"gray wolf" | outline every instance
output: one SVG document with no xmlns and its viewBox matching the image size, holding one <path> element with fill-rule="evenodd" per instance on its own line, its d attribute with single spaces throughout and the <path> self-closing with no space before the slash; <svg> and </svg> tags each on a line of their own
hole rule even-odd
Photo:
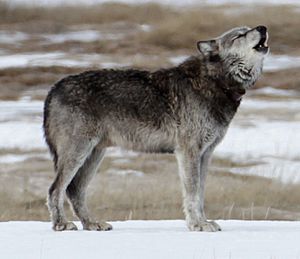
<svg viewBox="0 0 300 259">
<path fill-rule="evenodd" d="M 266 26 L 258 26 L 254 28 L 244 27 L 235 28 L 214 39 L 197 42 L 198 53 L 177 66 L 152 72 L 144 70 L 131 69 L 123 70 L 97 70 L 69 76 L 56 83 L 50 91 L 46 99 L 44 109 L 44 131 L 47 144 L 53 157 L 56 177 L 49 190 L 48 205 L 53 224 L 53 229 L 57 231 L 78 229 L 74 223 L 67 221 L 63 211 L 64 194 L 66 193 L 74 212 L 80 220 L 85 230 L 110 230 L 113 226 L 103 221 L 98 222 L 91 219 L 86 204 L 86 189 L 95 174 L 107 147 L 116 146 L 142 152 L 174 152 L 177 156 L 183 195 L 183 206 L 188 228 L 192 231 L 217 231 L 221 230 L 217 223 L 207 220 L 204 211 L 204 191 L 207 169 L 212 153 L 217 145 L 222 140 L 246 90 L 256 82 L 262 71 L 263 60 L 269 49 L 267 45 L 268 34 Z"/>
</svg>

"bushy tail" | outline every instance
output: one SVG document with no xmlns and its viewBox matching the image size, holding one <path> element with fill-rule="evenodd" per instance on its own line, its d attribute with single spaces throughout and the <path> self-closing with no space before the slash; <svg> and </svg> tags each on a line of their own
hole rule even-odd
<svg viewBox="0 0 300 259">
<path fill-rule="evenodd" d="M 45 140 L 49 148 L 49 150 L 53 158 L 55 171 L 56 169 L 57 171 L 57 162 L 58 158 L 56 148 L 51 140 L 50 135 L 50 106 L 53 95 L 53 89 L 54 91 L 53 87 L 49 92 L 46 98 L 44 105 L 44 111 L 43 124 L 44 134 Z"/>
</svg>

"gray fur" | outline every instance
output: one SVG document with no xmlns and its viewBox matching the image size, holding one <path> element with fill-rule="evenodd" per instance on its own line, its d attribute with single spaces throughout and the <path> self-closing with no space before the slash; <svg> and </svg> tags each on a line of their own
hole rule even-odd
<svg viewBox="0 0 300 259">
<path fill-rule="evenodd" d="M 178 66 L 153 72 L 132 69 L 126 70 L 106 70 L 90 71 L 67 77 L 56 83 L 49 93 L 45 102 L 44 115 L 44 125 L 45 137 L 54 161 L 56 177 L 49 190 L 48 203 L 54 230 L 73 230 L 77 229 L 73 223 L 67 221 L 63 209 L 64 194 L 66 193 L 75 213 L 81 221 L 85 230 L 108 230 L 112 228 L 108 223 L 91 220 L 85 203 L 87 186 L 95 174 L 107 147 L 116 146 L 142 152 L 175 152 L 178 162 L 183 192 L 183 205 L 188 228 L 195 231 L 216 231 L 221 229 L 214 221 L 207 221 L 204 211 L 204 200 L 205 182 L 209 160 L 214 149 L 224 136 L 246 90 L 255 83 L 261 73 L 263 59 L 268 50 L 265 44 L 268 35 L 264 26 L 251 29 L 247 27 L 235 28 L 212 40 L 198 42 L 199 55 L 190 58 Z"/>
</svg>

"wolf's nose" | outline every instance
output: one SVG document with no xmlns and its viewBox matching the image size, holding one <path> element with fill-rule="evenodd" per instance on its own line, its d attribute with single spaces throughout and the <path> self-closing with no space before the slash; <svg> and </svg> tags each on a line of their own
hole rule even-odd
<svg viewBox="0 0 300 259">
<path fill-rule="evenodd" d="M 256 29 L 258 31 L 263 34 L 265 34 L 267 30 L 268 29 L 264 26 L 260 25 L 261 26 L 257 26 Z"/>
</svg>

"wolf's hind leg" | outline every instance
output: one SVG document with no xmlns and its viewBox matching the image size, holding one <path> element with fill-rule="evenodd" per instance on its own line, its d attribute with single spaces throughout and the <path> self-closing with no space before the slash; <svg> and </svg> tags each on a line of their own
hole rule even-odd
<svg viewBox="0 0 300 259">
<path fill-rule="evenodd" d="M 86 205 L 86 193 L 88 185 L 96 173 L 99 166 L 103 158 L 105 151 L 99 144 L 93 150 L 89 157 L 88 157 L 71 182 L 68 186 L 66 192 L 70 202 L 72 205 L 74 212 L 79 218 L 83 225 L 83 229 L 88 230 L 111 230 L 112 226 L 104 221 L 96 222 L 92 221 L 90 218 L 88 209 Z"/>
<path fill-rule="evenodd" d="M 64 143 L 59 150 L 58 155 L 57 169 L 57 173 L 56 177 L 49 190 L 48 199 L 48 206 L 51 216 L 53 224 L 53 228 L 55 231 L 72 230 L 78 230 L 75 224 L 67 221 L 65 216 L 63 207 L 65 190 L 76 174 L 79 169 L 83 164 L 86 159 L 90 154 L 94 146 L 93 142 L 86 139 L 78 138 L 79 139 L 72 138 L 72 140 Z"/>
</svg>

